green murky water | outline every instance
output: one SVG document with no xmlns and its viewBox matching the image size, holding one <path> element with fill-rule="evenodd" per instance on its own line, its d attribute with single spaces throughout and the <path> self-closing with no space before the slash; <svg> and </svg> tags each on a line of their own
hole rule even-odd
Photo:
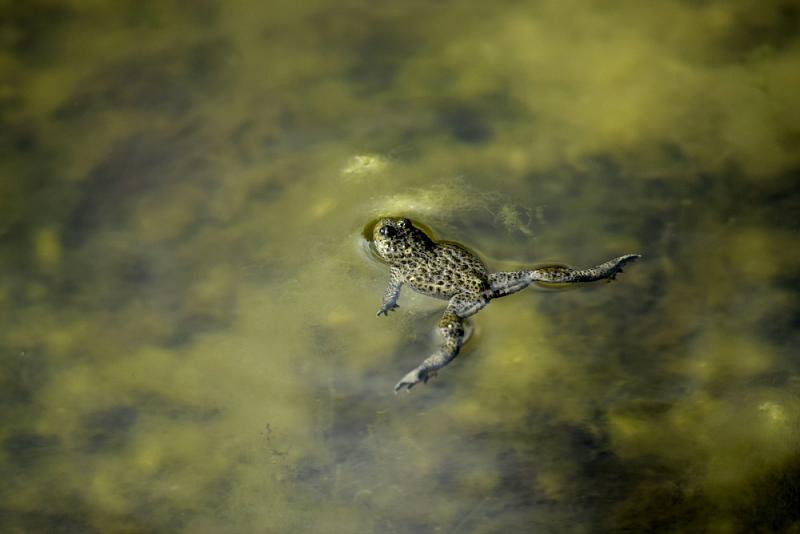
<svg viewBox="0 0 800 534">
<path fill-rule="evenodd" d="M 0 529 L 5 532 L 800 532 L 800 245 L 800 40 L 796 2 L 720 1 L 593 2 L 559 1 L 332 2 L 11 0 L 0 2 L 0 475 Z M 388 273 L 367 255 L 361 229 L 378 215 L 403 213 L 425 223 L 439 236 L 479 249 L 493 268 L 551 261 L 587 266 L 630 251 L 646 255 L 613 284 L 562 292 L 528 291 L 493 303 L 474 318 L 475 334 L 460 357 L 428 384 L 396 397 L 391 387 L 434 348 L 430 334 L 444 303 L 404 292 L 399 312 L 375 318 Z"/>
</svg>

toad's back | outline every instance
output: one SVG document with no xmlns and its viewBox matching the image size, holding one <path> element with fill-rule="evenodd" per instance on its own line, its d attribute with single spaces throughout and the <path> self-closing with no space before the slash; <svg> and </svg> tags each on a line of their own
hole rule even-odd
<svg viewBox="0 0 800 534">
<path fill-rule="evenodd" d="M 402 270 L 406 283 L 414 289 L 423 294 L 439 298 L 449 298 L 456 294 L 463 292 L 472 293 L 479 293 L 489 288 L 486 268 L 477 256 L 466 249 L 457 244 L 448 242 L 436 242 L 432 247 L 413 257 L 408 258 L 408 263 L 402 266 Z"/>
</svg>

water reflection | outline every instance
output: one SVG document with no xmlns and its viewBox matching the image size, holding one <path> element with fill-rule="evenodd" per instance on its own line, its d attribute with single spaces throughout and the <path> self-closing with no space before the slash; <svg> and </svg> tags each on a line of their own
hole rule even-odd
<svg viewBox="0 0 800 534">
<path fill-rule="evenodd" d="M 537 2 L 400 4 L 306 2 L 293 5 L 247 2 L 93 4 L 39 1 L 0 6 L 0 137 L 0 306 L 1 524 L 4 531 L 387 532 L 790 530 L 798 526 L 800 372 L 793 350 L 798 340 L 798 197 L 798 11 L 789 3 L 663 1 L 642 8 L 638 3 Z M 439 302 L 410 295 L 390 322 L 375 319 L 386 272 L 363 253 L 363 222 L 385 213 L 404 213 L 481 252 L 493 270 L 549 261 L 582 265 L 632 249 L 648 258 L 610 288 L 527 294 L 500 300 L 475 318 L 475 334 L 446 379 L 395 397 L 393 381 L 430 350 Z"/>
</svg>

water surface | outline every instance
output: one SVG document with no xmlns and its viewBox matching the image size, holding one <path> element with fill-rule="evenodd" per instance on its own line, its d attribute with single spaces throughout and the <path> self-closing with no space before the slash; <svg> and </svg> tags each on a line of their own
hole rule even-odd
<svg viewBox="0 0 800 534">
<path fill-rule="evenodd" d="M 295 2 L 58 2 L 0 3 L 0 417 L 0 527 L 11 532 L 741 532 L 800 530 L 800 368 L 796 348 L 800 339 L 800 105 L 800 10 L 791 2 L 720 1 L 596 2 Z M 444 303 L 403 292 L 398 312 L 375 318 L 388 274 L 368 253 L 361 231 L 370 220 L 386 214 L 411 216 L 442 237 L 477 249 L 496 270 L 551 261 L 585 267 L 631 251 L 645 255 L 615 282 L 569 291 L 528 291 L 494 302 L 473 319 L 475 333 L 460 357 L 428 384 L 396 397 L 392 385 L 435 347 L 431 332 Z"/>
</svg>

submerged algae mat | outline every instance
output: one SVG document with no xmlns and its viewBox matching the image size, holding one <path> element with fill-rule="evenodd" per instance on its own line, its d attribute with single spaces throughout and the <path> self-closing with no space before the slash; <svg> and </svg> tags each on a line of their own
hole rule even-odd
<svg viewBox="0 0 800 534">
<path fill-rule="evenodd" d="M 792 2 L 524 2 L 300 2 L 93 2 L 38 0 L 0 3 L 0 416 L 0 531 L 13 532 L 491 532 L 795 531 L 800 528 L 800 364 L 795 353 L 800 337 L 800 63 L 799 12 Z M 391 386 L 435 346 L 430 334 L 443 304 L 406 292 L 390 318 L 375 318 L 388 273 L 371 258 L 361 232 L 370 219 L 402 213 L 482 253 L 491 269 L 553 261 L 583 267 L 631 250 L 645 255 L 614 283 L 564 292 L 530 290 L 494 303 L 472 320 L 476 331 L 460 357 L 426 385 L 395 397 Z"/>
</svg>

